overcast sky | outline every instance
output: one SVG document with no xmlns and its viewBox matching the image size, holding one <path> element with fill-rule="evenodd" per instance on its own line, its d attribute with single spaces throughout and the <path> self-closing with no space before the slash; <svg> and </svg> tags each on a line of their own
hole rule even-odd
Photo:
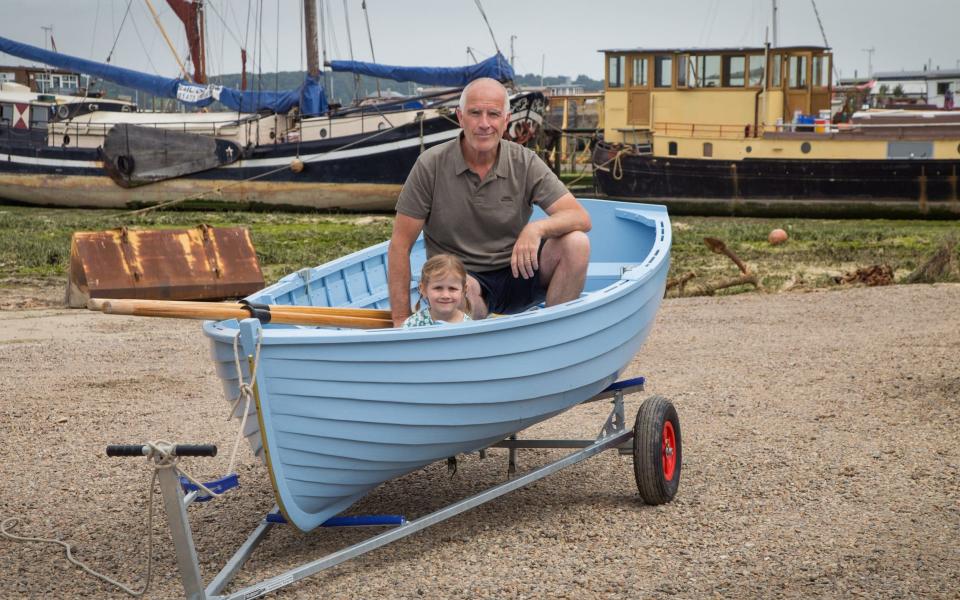
<svg viewBox="0 0 960 600">
<path fill-rule="evenodd" d="M 761 45 L 771 21 L 771 0 L 480 0 L 501 50 L 508 58 L 513 35 L 517 72 L 556 75 L 602 77 L 603 60 L 597 49 L 631 47 L 693 47 Z M 816 0 L 823 27 L 842 77 L 867 74 L 869 47 L 874 71 L 922 69 L 925 64 L 946 69 L 960 69 L 960 0 Z M 178 74 L 177 66 L 149 12 L 145 0 L 1 0 L 0 36 L 39 46 L 45 44 L 44 26 L 52 26 L 58 51 L 104 62 L 116 40 L 112 64 L 172 77 Z M 377 63 L 447 67 L 472 63 L 467 46 L 481 59 L 494 53 L 494 44 L 474 0 L 366 0 Z M 209 74 L 238 72 L 241 41 L 261 63 L 251 71 L 297 70 L 303 67 L 301 0 L 207 0 Z M 350 47 L 344 9 L 347 5 L 354 55 L 359 60 L 370 60 L 371 53 L 360 0 L 327 0 L 328 59 L 349 59 Z M 778 0 L 780 45 L 823 44 L 823 40 L 811 0 Z M 151 0 L 181 56 L 186 55 L 184 31 L 164 0 Z M 0 64 L 23 64 L 22 60 L 0 54 Z M 120 27 L 129 4 L 129 15 Z"/>
</svg>

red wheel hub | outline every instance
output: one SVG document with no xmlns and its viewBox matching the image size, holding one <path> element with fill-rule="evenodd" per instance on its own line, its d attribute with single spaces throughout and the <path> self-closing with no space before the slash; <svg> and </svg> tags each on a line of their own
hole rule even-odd
<svg viewBox="0 0 960 600">
<path fill-rule="evenodd" d="M 662 460 L 663 474 L 665 480 L 670 481 L 673 479 L 675 472 L 677 459 L 676 436 L 674 428 L 670 421 L 666 421 L 663 426 L 662 435 L 661 456 Z"/>
</svg>

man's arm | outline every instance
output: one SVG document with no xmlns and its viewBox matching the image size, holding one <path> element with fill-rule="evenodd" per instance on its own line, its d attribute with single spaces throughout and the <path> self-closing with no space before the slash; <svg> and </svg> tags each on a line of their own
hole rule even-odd
<svg viewBox="0 0 960 600">
<path fill-rule="evenodd" d="M 527 224 L 521 232 L 514 246 L 511 258 L 511 268 L 514 277 L 530 278 L 539 267 L 538 254 L 541 240 L 560 237 L 574 231 L 589 232 L 592 226 L 589 214 L 580 204 L 571 193 L 568 192 L 546 208 L 547 218 Z"/>
<path fill-rule="evenodd" d="M 410 253 L 413 245 L 422 230 L 425 221 L 397 213 L 394 223 L 392 235 L 388 251 L 388 280 L 390 303 L 394 327 L 400 327 L 411 313 L 410 300 Z"/>
</svg>

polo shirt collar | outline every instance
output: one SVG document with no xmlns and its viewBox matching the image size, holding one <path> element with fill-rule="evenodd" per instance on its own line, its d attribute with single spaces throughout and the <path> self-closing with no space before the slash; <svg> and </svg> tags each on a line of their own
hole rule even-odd
<svg viewBox="0 0 960 600">
<path fill-rule="evenodd" d="M 494 165 L 492 169 L 498 177 L 504 178 L 509 177 L 509 170 L 507 164 L 508 161 L 501 159 L 507 151 L 505 147 L 505 141 L 502 137 L 499 142 L 498 154 Z M 453 157 L 456 175 L 460 175 L 469 170 L 468 166 L 463 155 L 461 143 L 464 137 L 462 130 L 457 139 L 456 149 L 453 153 Z"/>
</svg>

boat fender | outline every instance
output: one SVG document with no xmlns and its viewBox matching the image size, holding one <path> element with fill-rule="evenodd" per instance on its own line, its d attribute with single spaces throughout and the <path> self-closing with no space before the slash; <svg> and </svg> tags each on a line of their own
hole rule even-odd
<svg viewBox="0 0 960 600">
<path fill-rule="evenodd" d="M 135 167 L 135 161 L 133 157 L 129 155 L 119 155 L 116 159 L 116 167 L 119 172 L 126 176 L 130 176 L 133 172 Z"/>
<path fill-rule="evenodd" d="M 266 304 L 250 302 L 244 299 L 239 302 L 250 314 L 252 318 L 258 319 L 263 324 L 269 323 L 271 319 L 270 307 Z"/>
</svg>

